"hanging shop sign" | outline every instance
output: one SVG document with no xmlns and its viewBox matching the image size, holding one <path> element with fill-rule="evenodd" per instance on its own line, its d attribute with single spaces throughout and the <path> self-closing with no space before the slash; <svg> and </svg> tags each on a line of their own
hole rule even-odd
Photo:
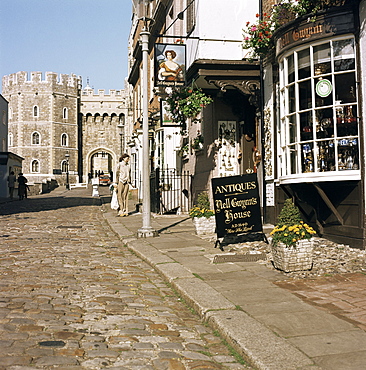
<svg viewBox="0 0 366 370">
<path fill-rule="evenodd" d="M 181 126 L 181 123 L 179 122 L 175 122 L 173 119 L 173 117 L 168 108 L 169 108 L 169 104 L 166 100 L 162 99 L 160 101 L 161 126 L 168 127 L 177 127 Z"/>
<path fill-rule="evenodd" d="M 185 77 L 186 55 L 186 46 L 182 44 L 164 44 L 158 43 L 155 44 L 154 65 L 154 79 L 156 87 L 162 86 L 177 87 L 185 86 Z"/>
<path fill-rule="evenodd" d="M 248 233 L 263 232 L 261 217 L 258 185 L 257 178 L 257 173 L 252 174 L 215 178 L 212 179 L 212 186 L 216 224 L 216 231 L 218 238 L 233 235 Z"/>
</svg>

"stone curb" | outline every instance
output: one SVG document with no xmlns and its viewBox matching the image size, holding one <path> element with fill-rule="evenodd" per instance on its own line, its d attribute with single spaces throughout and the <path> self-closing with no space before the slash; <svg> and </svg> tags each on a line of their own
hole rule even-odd
<svg viewBox="0 0 366 370">
<path fill-rule="evenodd" d="M 194 275 L 182 265 L 159 251 L 146 239 L 138 239 L 133 237 L 130 231 L 119 223 L 114 221 L 114 217 L 109 212 L 103 212 L 104 216 L 113 230 L 117 233 L 124 244 L 133 252 L 148 263 L 181 295 L 188 305 L 196 311 L 202 320 L 218 331 L 223 338 L 245 359 L 260 370 L 283 370 L 306 369 L 311 366 L 312 370 L 319 370 L 312 360 L 284 339 L 278 336 L 269 329 L 244 312 L 235 309 L 235 305 L 205 282 Z M 121 230 L 128 231 L 125 235 L 121 234 Z"/>
</svg>

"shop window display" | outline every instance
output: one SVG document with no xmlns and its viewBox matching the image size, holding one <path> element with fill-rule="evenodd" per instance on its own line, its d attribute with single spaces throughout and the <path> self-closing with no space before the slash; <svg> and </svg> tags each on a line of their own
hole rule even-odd
<svg viewBox="0 0 366 370">
<path fill-rule="evenodd" d="M 351 36 L 328 40 L 294 50 L 284 56 L 280 63 L 280 126 L 278 132 L 279 136 L 281 177 L 292 176 L 310 176 L 322 173 L 346 174 L 359 176 L 359 159 L 358 118 L 356 83 L 356 66 L 354 40 Z"/>
</svg>

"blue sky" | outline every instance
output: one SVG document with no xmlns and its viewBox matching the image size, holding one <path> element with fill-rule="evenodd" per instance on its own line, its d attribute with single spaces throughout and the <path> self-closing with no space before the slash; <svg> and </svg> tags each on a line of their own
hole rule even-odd
<svg viewBox="0 0 366 370">
<path fill-rule="evenodd" d="M 124 89 L 124 78 L 127 77 L 127 55 L 128 37 L 131 25 L 131 0 L 0 0 L 0 77 L 20 71 L 39 71 L 44 72 L 49 71 L 67 74 L 73 73 L 82 77 L 84 88 L 89 77 L 89 85 L 95 89 Z"/>
</svg>

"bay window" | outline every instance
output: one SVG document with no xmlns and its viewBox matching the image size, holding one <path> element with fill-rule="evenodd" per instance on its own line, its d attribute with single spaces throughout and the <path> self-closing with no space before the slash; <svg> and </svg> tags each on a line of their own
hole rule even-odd
<svg viewBox="0 0 366 370">
<path fill-rule="evenodd" d="M 289 181 L 327 181 L 337 177 L 341 179 L 360 179 L 359 162 L 359 136 L 358 121 L 356 60 L 354 38 L 350 37 L 335 38 L 292 50 L 281 59 L 279 65 L 280 76 L 279 85 L 280 98 L 278 135 L 280 180 L 284 182 Z"/>
</svg>

